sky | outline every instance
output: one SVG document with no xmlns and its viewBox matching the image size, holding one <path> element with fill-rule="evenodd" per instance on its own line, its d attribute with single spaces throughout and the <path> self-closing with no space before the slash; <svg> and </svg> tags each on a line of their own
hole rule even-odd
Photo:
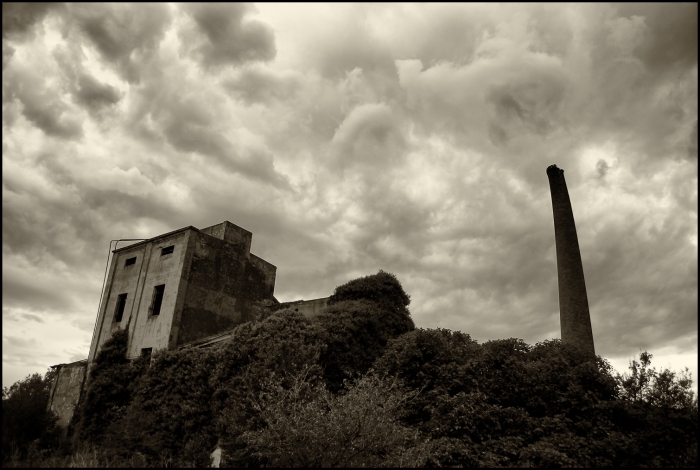
<svg viewBox="0 0 700 470">
<path fill-rule="evenodd" d="M 646 350 L 655 355 L 651 365 L 678 371 L 688 367 L 697 381 L 698 337 L 698 53 L 697 4 L 84 4 L 3 4 L 2 9 L 2 337 L 3 387 L 52 365 L 87 358 L 111 239 L 148 238 L 191 225 L 200 229 L 227 220 L 253 233 L 252 252 L 278 267 L 275 294 L 280 302 L 329 296 L 338 284 L 383 270 L 396 275 L 411 298 L 410 310 L 417 327 L 461 330 L 479 342 L 514 337 L 531 344 L 560 337 L 554 226 L 546 168 L 552 163 L 564 169 L 578 232 L 596 351 L 622 373 L 631 358 Z"/>
</svg>

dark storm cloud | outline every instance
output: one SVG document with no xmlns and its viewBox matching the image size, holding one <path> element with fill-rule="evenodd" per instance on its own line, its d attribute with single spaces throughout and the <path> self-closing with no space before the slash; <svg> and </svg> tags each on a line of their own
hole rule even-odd
<svg viewBox="0 0 700 470">
<path fill-rule="evenodd" d="M 663 4 L 621 4 L 612 8 L 596 22 L 592 22 L 587 33 L 591 42 L 591 66 L 592 70 L 589 99 L 586 113 L 580 116 L 578 126 L 593 140 L 601 141 L 615 139 L 639 156 L 634 171 L 647 174 L 659 171 L 659 163 L 667 159 L 686 158 L 688 143 L 692 138 L 692 126 L 687 125 L 692 116 L 697 116 L 697 86 L 693 83 L 697 82 L 697 4 L 674 4 L 674 8 Z"/>
<path fill-rule="evenodd" d="M 72 111 L 69 105 L 64 102 L 53 87 L 47 82 L 46 77 L 42 77 L 29 68 L 17 66 L 3 73 L 3 100 L 8 103 L 16 99 L 21 103 L 21 111 L 24 117 L 49 136 L 65 139 L 77 139 L 83 136 L 82 124 L 80 120 Z"/>
<path fill-rule="evenodd" d="M 623 353 L 624 346 L 636 340 L 634 335 L 647 325 L 654 324 L 654 328 L 644 335 L 646 344 L 671 342 L 676 337 L 684 336 L 688 331 L 688 325 L 697 318 L 697 293 L 692 291 L 698 281 L 696 260 L 688 258 L 687 239 L 696 229 L 694 220 L 683 217 L 666 217 L 660 220 L 652 214 L 639 213 L 633 214 L 621 214 L 598 229 L 593 238 L 587 240 L 581 251 L 586 253 L 584 266 L 591 307 L 600 325 L 597 329 L 597 341 L 616 354 Z M 626 326 L 620 330 L 611 326 L 621 324 Z M 620 243 L 620 240 L 633 240 L 633 243 Z"/>
<path fill-rule="evenodd" d="M 398 164 L 402 155 L 406 149 L 403 129 L 399 120 L 389 107 L 382 103 L 373 103 L 359 106 L 352 110 L 336 131 L 331 143 L 337 152 L 335 164 L 342 169 L 351 166 L 363 166 L 387 168 L 393 164 Z"/>
<path fill-rule="evenodd" d="M 74 166 L 74 157 L 66 150 L 55 153 L 46 152 L 36 155 L 25 155 L 21 162 L 33 162 L 31 172 L 17 165 L 16 156 L 5 159 L 5 168 L 11 170 L 3 178 L 3 253 L 20 256 L 34 267 L 62 264 L 68 266 L 77 273 L 104 263 L 108 240 L 116 238 L 133 236 L 133 229 L 123 225 L 128 221 L 139 220 L 165 221 L 173 218 L 178 211 L 176 204 L 161 192 L 148 196 L 149 192 L 143 189 L 148 180 L 133 169 L 123 171 L 116 168 L 108 172 L 103 170 L 82 172 L 79 167 Z M 136 187 L 139 192 L 131 194 Z"/>
<path fill-rule="evenodd" d="M 676 3 L 672 5 L 661 3 L 623 3 L 615 5 L 620 16 L 625 17 L 642 16 L 648 32 L 635 50 L 635 55 L 641 58 L 645 65 L 659 73 L 668 73 L 675 69 L 686 69 L 698 64 L 698 4 L 693 2 L 686 3 Z"/>
<path fill-rule="evenodd" d="M 9 337 L 18 338 L 25 323 L 42 332 L 70 326 L 65 334 L 89 341 L 110 238 L 147 238 L 189 225 L 201 228 L 227 220 L 253 232 L 252 252 L 277 266 L 276 295 L 281 301 L 328 296 L 337 285 L 382 269 L 396 274 L 412 298 L 411 309 L 417 326 L 459 329 L 481 341 L 517 336 L 531 343 L 559 336 L 556 260 L 550 196 L 545 169 L 552 162 L 565 169 L 580 241 L 597 350 L 605 357 L 629 356 L 646 347 L 693 355 L 697 349 L 697 46 L 684 39 L 697 37 L 696 6 L 585 4 L 454 4 L 257 6 L 219 4 L 160 6 L 75 4 L 30 20 L 3 42 L 3 253 L 11 307 L 4 314 Z M 9 363 L 40 363 L 38 352 L 6 341 Z M 80 354 L 69 341 L 52 346 L 51 359 L 62 363 Z M 83 127 L 82 139 L 70 138 L 70 123 Z M 45 316 L 52 303 L 61 308 Z"/>
<path fill-rule="evenodd" d="M 88 109 L 93 112 L 97 111 L 103 107 L 115 104 L 120 101 L 121 97 L 117 89 L 110 85 L 101 83 L 91 76 L 87 74 L 81 74 L 78 79 L 78 89 L 75 95 L 79 103 Z"/>
<path fill-rule="evenodd" d="M 198 58 L 205 67 L 210 67 L 224 65 L 236 65 L 252 61 L 268 61 L 274 58 L 276 54 L 274 32 L 269 26 L 259 21 L 246 18 L 251 13 L 255 11 L 255 7 L 251 4 L 239 3 L 194 3 L 184 4 L 180 7 L 194 19 L 199 32 L 204 34 L 206 38 L 203 43 L 193 50 L 194 55 Z M 185 41 L 198 41 L 195 36 L 185 33 Z"/>
<path fill-rule="evenodd" d="M 51 9 L 60 8 L 60 4 L 45 2 L 2 2 L 2 35 L 3 39 L 22 39 L 31 34 L 33 26 L 44 19 L 44 18 Z"/>
<path fill-rule="evenodd" d="M 113 64 L 124 78 L 131 83 L 138 83 L 140 74 L 139 68 L 155 49 L 162 38 L 171 20 L 170 5 L 151 3 L 134 4 L 114 3 L 78 3 L 69 5 L 69 23 L 74 20 L 78 29 L 97 49 L 104 60 L 108 63 Z"/>
<path fill-rule="evenodd" d="M 488 100 L 494 108 L 497 121 L 500 125 L 507 128 L 512 126 L 513 120 L 522 125 L 529 131 L 544 136 L 552 130 L 562 122 L 562 117 L 558 111 L 565 95 L 566 84 L 562 78 L 542 76 L 530 80 L 518 82 L 514 81 L 500 85 L 493 86 L 489 92 Z"/>
<path fill-rule="evenodd" d="M 60 70 L 66 88 L 71 94 L 78 105 L 85 109 L 92 115 L 99 118 L 100 113 L 103 109 L 119 102 L 123 95 L 114 87 L 99 81 L 86 70 L 82 62 L 84 55 L 80 48 L 56 47 L 52 54 Z"/>
<path fill-rule="evenodd" d="M 698 122 L 696 118 L 695 124 L 692 127 L 692 129 L 688 138 L 687 147 L 687 157 L 690 159 L 698 159 Z"/>
<path fill-rule="evenodd" d="M 274 159 L 271 153 L 263 148 L 236 146 L 217 128 L 215 121 L 216 116 L 205 107 L 202 102 L 193 98 L 175 96 L 165 109 L 155 110 L 155 116 L 162 128 L 167 141 L 177 149 L 184 152 L 195 152 L 212 158 L 214 162 L 229 171 L 235 171 L 267 183 L 282 187 L 288 186 L 286 180 L 274 169 Z"/>
<path fill-rule="evenodd" d="M 274 101 L 287 100 L 293 97 L 300 88 L 302 78 L 298 74 L 288 73 L 282 75 L 278 75 L 268 70 L 260 68 L 247 68 L 242 70 L 237 77 L 224 81 L 223 86 L 235 96 L 243 100 L 248 106 L 257 103 L 270 104 Z"/>
<path fill-rule="evenodd" d="M 3 305 L 7 307 L 14 307 L 31 308 L 41 310 L 49 310 L 58 311 L 75 309 L 78 305 L 74 298 L 76 293 L 71 288 L 72 286 L 59 282 L 55 282 L 48 286 L 46 284 L 37 282 L 39 280 L 19 271 L 14 271 L 10 272 L 3 272 Z"/>
</svg>

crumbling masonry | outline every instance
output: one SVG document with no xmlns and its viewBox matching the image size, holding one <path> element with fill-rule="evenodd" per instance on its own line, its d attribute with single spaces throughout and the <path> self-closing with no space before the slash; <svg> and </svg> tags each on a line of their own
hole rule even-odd
<svg viewBox="0 0 700 470">
<path fill-rule="evenodd" d="M 280 308 L 289 308 L 310 317 L 322 312 L 328 303 L 326 298 L 280 304 L 273 296 L 277 267 L 250 253 L 252 233 L 227 221 L 201 230 L 190 226 L 114 250 L 87 360 L 56 366 L 57 374 L 48 407 L 58 413 L 60 426 L 68 425 L 86 382 L 91 365 L 102 347 L 116 329 L 129 328 L 127 356 L 132 359 L 160 350 L 196 347 L 205 348 L 221 345 L 239 324 L 262 319 Z"/>
</svg>

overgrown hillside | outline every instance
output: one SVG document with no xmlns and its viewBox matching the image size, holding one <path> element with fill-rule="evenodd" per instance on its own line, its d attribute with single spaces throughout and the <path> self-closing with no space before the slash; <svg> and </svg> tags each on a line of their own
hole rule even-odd
<svg viewBox="0 0 700 470">
<path fill-rule="evenodd" d="M 42 429 L 23 430 L 20 416 L 31 408 L 20 404 L 27 393 L 21 386 L 3 392 L 3 457 L 5 464 L 132 466 L 208 466 L 213 449 L 223 448 L 222 466 L 399 466 L 404 467 L 427 466 L 697 466 L 697 404 L 688 375 L 650 368 L 651 354 L 643 353 L 624 376 L 616 374 L 604 358 L 592 358 L 556 340 L 530 345 L 514 338 L 477 344 L 468 334 L 441 329 L 416 329 L 408 311 L 410 299 L 395 276 L 381 271 L 337 287 L 325 314 L 309 319 L 291 310 L 279 311 L 259 323 L 240 325 L 223 348 L 156 352 L 150 362 L 125 360 L 126 333 L 118 332 L 106 343 L 90 373 L 89 384 L 69 429 L 68 440 L 60 441 L 52 430 L 51 417 L 43 413 Z M 92 449 L 93 460 L 85 460 L 85 449 Z M 40 448 L 55 449 L 41 454 Z"/>
</svg>

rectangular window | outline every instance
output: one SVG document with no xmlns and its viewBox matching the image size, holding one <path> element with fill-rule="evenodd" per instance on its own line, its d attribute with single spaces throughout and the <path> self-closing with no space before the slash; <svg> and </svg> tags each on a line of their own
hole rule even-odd
<svg viewBox="0 0 700 470">
<path fill-rule="evenodd" d="M 142 348 L 141 351 L 141 357 L 145 358 L 146 359 L 150 362 L 150 360 L 152 353 L 152 348 Z"/>
<path fill-rule="evenodd" d="M 161 252 L 161 256 L 162 256 L 173 253 L 174 249 L 174 245 L 173 245 L 166 247 L 162 248 Z"/>
<path fill-rule="evenodd" d="M 136 261 L 136 257 L 134 257 L 126 259 L 125 264 L 125 266 L 134 265 Z"/>
<path fill-rule="evenodd" d="M 115 310 L 114 318 L 114 322 L 121 322 L 123 317 L 127 295 L 126 293 L 122 294 L 119 294 L 117 298 L 117 302 Z"/>
<path fill-rule="evenodd" d="M 150 309 L 152 315 L 159 315 L 162 303 L 164 292 L 165 285 L 154 286 L 152 303 Z"/>
</svg>

